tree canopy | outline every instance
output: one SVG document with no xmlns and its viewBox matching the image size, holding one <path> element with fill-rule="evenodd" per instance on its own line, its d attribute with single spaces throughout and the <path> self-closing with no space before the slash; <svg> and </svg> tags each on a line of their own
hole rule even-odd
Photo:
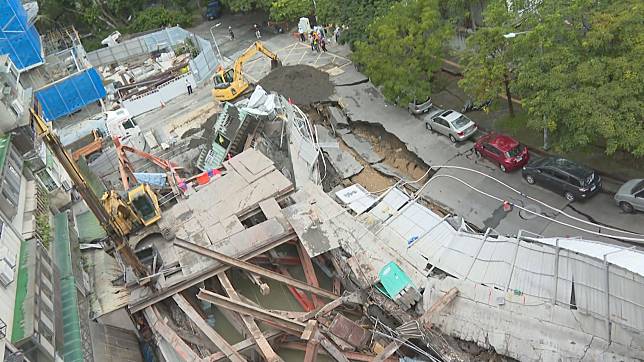
<svg viewBox="0 0 644 362">
<path fill-rule="evenodd" d="M 543 127 L 544 123 L 539 119 L 544 119 L 559 148 L 569 150 L 590 145 L 604 145 L 606 153 L 611 154 L 619 150 L 627 152 L 639 157 L 644 156 L 644 135 L 643 98 L 644 78 L 642 66 L 644 57 L 644 8 L 638 0 L 607 1 L 577 0 L 565 4 L 554 1 L 544 1 L 537 10 L 524 16 L 525 36 L 516 38 L 514 59 L 518 66 L 516 88 L 522 95 L 524 109 L 532 116 L 529 125 L 533 127 Z"/>
<path fill-rule="evenodd" d="M 439 17 L 438 0 L 411 0 L 394 4 L 387 13 L 369 26 L 367 40 L 356 42 L 356 50 L 353 56 L 355 61 L 362 66 L 374 84 L 382 87 L 382 92 L 386 98 L 399 104 L 405 104 L 414 99 L 425 99 L 431 93 L 431 80 L 433 73 L 440 68 L 444 51 L 444 45 L 451 31 L 450 27 Z"/>
<path fill-rule="evenodd" d="M 460 55 L 464 78 L 458 84 L 475 100 L 481 101 L 498 98 L 502 93 L 507 99 L 510 111 L 513 115 L 513 107 L 510 89 L 511 81 L 514 76 L 512 61 L 512 50 L 511 43 L 513 39 L 508 39 L 504 36 L 512 31 L 512 27 L 506 24 L 508 17 L 503 15 L 507 12 L 504 0 L 490 2 L 485 12 L 486 25 L 467 38 L 467 47 Z"/>
<path fill-rule="evenodd" d="M 343 27 L 342 35 L 340 41 L 343 43 L 348 43 L 352 45 L 359 40 L 367 40 L 369 33 L 368 27 L 378 19 L 383 16 L 389 13 L 392 6 L 400 1 L 398 0 L 317 0 L 317 17 L 319 22 L 326 23 L 336 24 Z"/>
</svg>

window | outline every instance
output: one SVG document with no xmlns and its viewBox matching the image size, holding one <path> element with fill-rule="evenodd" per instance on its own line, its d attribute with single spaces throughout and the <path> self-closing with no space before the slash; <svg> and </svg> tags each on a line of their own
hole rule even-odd
<svg viewBox="0 0 644 362">
<path fill-rule="evenodd" d="M 235 70 L 231 69 L 224 74 L 224 78 L 227 83 L 231 83 L 233 81 L 234 75 L 234 71 Z"/>
<path fill-rule="evenodd" d="M 48 192 L 52 192 L 58 188 L 58 185 L 49 173 L 47 169 L 43 169 L 43 170 L 37 172 L 36 175 L 38 178 L 41 184 L 46 188 Z"/>
<path fill-rule="evenodd" d="M 136 125 L 134 123 L 132 119 L 128 119 L 128 120 L 122 123 L 123 126 L 125 130 L 135 128 Z"/>
<path fill-rule="evenodd" d="M 442 126 L 449 128 L 449 125 L 446 120 L 445 120 L 441 118 L 437 118 L 436 121 L 436 123 Z"/>
<path fill-rule="evenodd" d="M 517 145 L 517 146 L 506 153 L 506 157 L 510 158 L 518 156 L 524 150 L 525 146 L 521 145 Z"/>
<path fill-rule="evenodd" d="M 483 147 L 488 151 L 496 155 L 501 155 L 501 152 L 495 147 L 489 144 L 484 144 L 484 146 Z"/>
<path fill-rule="evenodd" d="M 565 182 L 569 182 L 569 178 L 568 175 L 556 170 L 553 170 L 553 176 L 558 179 Z"/>
<path fill-rule="evenodd" d="M 637 198 L 641 198 L 644 199 L 644 190 L 640 191 L 640 192 L 635 194 L 634 196 Z"/>
<path fill-rule="evenodd" d="M 470 119 L 463 115 L 460 116 L 460 117 L 453 121 L 452 120 L 452 125 L 457 129 L 463 128 L 471 122 Z"/>
</svg>

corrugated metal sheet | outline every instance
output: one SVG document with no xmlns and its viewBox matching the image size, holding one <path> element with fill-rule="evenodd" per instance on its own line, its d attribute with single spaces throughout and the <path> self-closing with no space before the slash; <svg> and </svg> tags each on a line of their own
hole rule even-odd
<svg viewBox="0 0 644 362">
<path fill-rule="evenodd" d="M 441 217 L 421 205 L 415 203 L 404 207 L 382 224 L 382 228 L 377 232 L 378 237 L 385 241 L 418 270 L 425 271 L 432 267 L 437 268 L 456 277 L 493 287 L 519 296 L 525 294 L 551 302 L 555 299 L 558 305 L 575 307 L 581 312 L 590 314 L 602 322 L 606 315 L 606 276 L 609 275 L 610 315 L 612 322 L 643 331 L 644 324 L 644 252 L 591 241 L 570 238 L 542 239 L 536 242 L 501 236 L 490 237 L 456 230 L 447 222 L 441 222 Z M 382 201 L 366 214 L 373 219 L 385 220 L 381 210 L 388 207 Z M 602 257 L 607 253 L 608 270 Z"/>
</svg>

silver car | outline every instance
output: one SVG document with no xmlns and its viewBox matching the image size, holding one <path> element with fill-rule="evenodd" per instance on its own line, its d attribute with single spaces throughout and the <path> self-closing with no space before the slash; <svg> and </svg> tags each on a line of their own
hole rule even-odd
<svg viewBox="0 0 644 362">
<path fill-rule="evenodd" d="M 644 179 L 634 179 L 628 181 L 622 185 L 615 195 L 614 198 L 616 202 L 624 212 L 631 213 L 635 211 L 635 210 L 644 211 Z"/>
<path fill-rule="evenodd" d="M 430 131 L 434 131 L 442 134 L 448 137 L 452 142 L 463 141 L 472 136 L 477 130 L 477 125 L 466 116 L 454 110 L 446 110 L 431 116 L 426 123 L 426 128 Z"/>
<path fill-rule="evenodd" d="M 433 107 L 433 103 L 431 97 L 430 97 L 425 100 L 426 101 L 421 102 L 414 100 L 408 104 L 408 110 L 411 114 L 415 115 L 419 115 L 427 112 Z"/>
</svg>

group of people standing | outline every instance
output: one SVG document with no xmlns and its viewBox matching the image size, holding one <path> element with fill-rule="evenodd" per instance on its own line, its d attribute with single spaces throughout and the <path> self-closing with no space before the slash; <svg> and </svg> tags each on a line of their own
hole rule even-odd
<svg viewBox="0 0 644 362">
<path fill-rule="evenodd" d="M 326 29 L 322 27 L 316 27 L 308 34 L 311 43 L 311 47 L 312 51 L 321 52 L 319 51 L 327 52 L 326 43 L 327 45 Z M 340 31 L 340 27 L 336 27 L 333 33 L 333 37 L 336 43 L 337 43 Z M 306 33 L 302 32 L 300 34 L 300 41 L 305 42 L 307 37 Z"/>
</svg>

